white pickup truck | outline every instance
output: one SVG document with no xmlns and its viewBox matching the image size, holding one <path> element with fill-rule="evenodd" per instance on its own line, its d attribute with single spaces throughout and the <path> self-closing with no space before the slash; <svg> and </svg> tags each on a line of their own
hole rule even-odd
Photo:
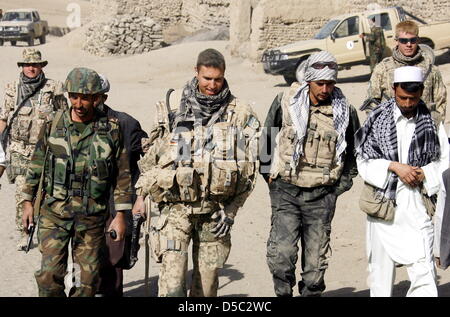
<svg viewBox="0 0 450 317">
<path fill-rule="evenodd" d="M 339 66 L 348 68 L 353 65 L 367 63 L 369 56 L 368 47 L 364 40 L 359 37 L 361 33 L 370 33 L 370 27 L 367 19 L 375 17 L 384 30 L 386 42 L 385 56 L 390 56 L 395 45 L 395 25 L 400 22 L 409 19 L 417 21 L 419 26 L 420 43 L 425 44 L 436 50 L 450 47 L 450 22 L 431 23 L 429 24 L 405 11 L 402 7 L 391 7 L 376 10 L 343 15 L 335 17 L 328 21 L 312 39 L 297 42 L 283 46 L 266 50 L 262 57 L 263 66 L 266 73 L 274 75 L 283 75 L 287 83 L 291 83 L 296 80 L 296 73 L 301 71 L 302 64 L 312 53 L 323 50 L 331 52 L 337 59 Z"/>
<path fill-rule="evenodd" d="M 9 41 L 14 46 L 17 41 L 25 41 L 30 46 L 34 45 L 34 41 L 37 37 L 42 45 L 46 42 L 46 36 L 49 32 L 49 29 L 47 21 L 41 20 L 38 12 L 34 9 L 17 9 L 5 11 L 0 22 L 0 46 L 4 44 L 4 42 Z"/>
</svg>

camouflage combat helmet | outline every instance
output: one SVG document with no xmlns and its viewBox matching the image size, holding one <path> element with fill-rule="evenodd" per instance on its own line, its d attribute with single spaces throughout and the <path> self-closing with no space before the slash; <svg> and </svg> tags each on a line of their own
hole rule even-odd
<svg viewBox="0 0 450 317">
<path fill-rule="evenodd" d="M 22 56 L 22 60 L 18 62 L 17 63 L 19 67 L 23 66 L 25 64 L 40 64 L 44 67 L 49 63 L 45 60 L 42 60 L 41 52 L 39 50 L 30 48 L 27 48 L 23 50 Z"/>
<path fill-rule="evenodd" d="M 100 93 L 102 90 L 102 86 L 100 77 L 97 72 L 91 69 L 85 68 L 74 68 L 68 75 L 64 87 L 67 93 L 75 93 L 86 94 L 91 95 Z"/>
</svg>

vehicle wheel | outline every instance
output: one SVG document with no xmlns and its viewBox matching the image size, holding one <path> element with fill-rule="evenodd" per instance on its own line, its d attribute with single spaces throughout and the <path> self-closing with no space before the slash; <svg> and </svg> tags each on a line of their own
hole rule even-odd
<svg viewBox="0 0 450 317">
<path fill-rule="evenodd" d="M 4 42 L 3 40 L 0 40 L 0 46 L 3 46 Z"/>
<path fill-rule="evenodd" d="M 16 41 L 11 41 L 11 46 L 16 46 Z"/>
<path fill-rule="evenodd" d="M 296 81 L 296 79 L 295 75 L 291 74 L 285 74 L 284 76 L 283 74 L 284 79 L 289 86 L 294 82 Z"/>
<path fill-rule="evenodd" d="M 46 35 L 45 34 L 43 35 L 40 37 L 39 36 L 39 40 L 40 44 L 45 44 L 46 42 Z"/>
<path fill-rule="evenodd" d="M 304 78 L 306 68 L 306 64 L 307 58 L 300 62 L 296 69 L 296 74 L 295 72 L 296 80 L 300 83 L 302 83 Z"/>
<path fill-rule="evenodd" d="M 34 37 L 32 36 L 30 36 L 27 41 L 28 45 L 29 46 L 33 46 L 34 44 Z"/>
</svg>

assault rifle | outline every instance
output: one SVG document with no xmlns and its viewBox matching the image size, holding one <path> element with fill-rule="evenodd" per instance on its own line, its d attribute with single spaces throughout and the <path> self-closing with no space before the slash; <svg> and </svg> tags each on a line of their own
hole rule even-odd
<svg viewBox="0 0 450 317">
<path fill-rule="evenodd" d="M 359 110 L 364 111 L 368 110 L 371 111 L 377 107 L 381 102 L 379 99 L 375 98 L 368 97 L 363 103 L 359 109 Z"/>
</svg>

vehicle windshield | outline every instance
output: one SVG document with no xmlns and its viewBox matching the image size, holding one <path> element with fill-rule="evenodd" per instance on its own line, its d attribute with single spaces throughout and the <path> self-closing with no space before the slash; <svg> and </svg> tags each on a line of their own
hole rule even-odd
<svg viewBox="0 0 450 317">
<path fill-rule="evenodd" d="M 31 21 L 31 13 L 29 12 L 6 12 L 3 17 L 2 20 L 3 21 Z"/>
<path fill-rule="evenodd" d="M 340 21 L 341 20 L 331 20 L 326 23 L 314 37 L 314 39 L 324 39 L 330 35 L 332 31 L 335 27 Z"/>
</svg>

